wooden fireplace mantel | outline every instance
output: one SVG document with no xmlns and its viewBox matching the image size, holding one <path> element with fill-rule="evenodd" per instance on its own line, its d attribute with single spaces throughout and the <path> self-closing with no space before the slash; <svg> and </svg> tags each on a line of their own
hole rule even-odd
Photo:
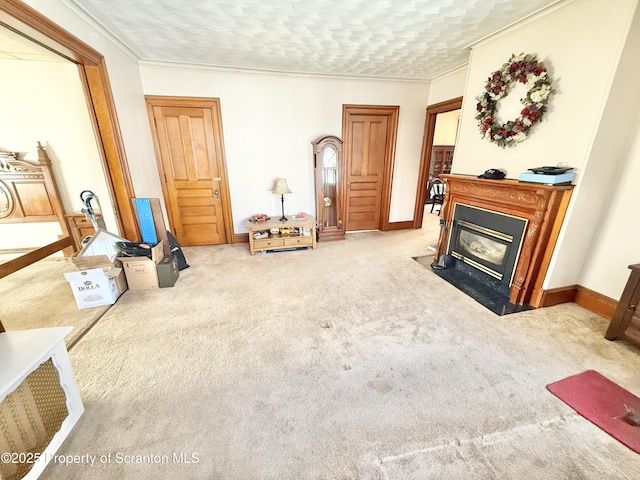
<svg viewBox="0 0 640 480">
<path fill-rule="evenodd" d="M 569 202 L 573 185 L 552 186 L 543 184 L 525 183 L 511 179 L 491 180 L 469 175 L 452 174 L 440 176 L 447 185 L 441 216 L 444 221 L 435 254 L 436 259 L 441 255 L 446 254 L 453 218 L 454 204 L 468 205 L 522 218 L 528 221 L 519 258 L 517 262 L 510 293 L 510 301 L 515 304 L 529 304 L 537 308 L 542 302 L 542 286 Z"/>
</svg>

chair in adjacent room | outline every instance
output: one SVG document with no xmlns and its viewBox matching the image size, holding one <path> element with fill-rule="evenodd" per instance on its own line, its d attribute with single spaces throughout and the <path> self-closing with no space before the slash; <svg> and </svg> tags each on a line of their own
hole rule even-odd
<svg viewBox="0 0 640 480">
<path fill-rule="evenodd" d="M 439 205 L 438 214 L 440 213 L 441 206 L 444 200 L 446 185 L 438 178 L 432 178 L 427 184 L 427 191 L 429 196 L 429 200 L 431 205 L 430 213 L 433 213 L 435 205 Z"/>
</svg>

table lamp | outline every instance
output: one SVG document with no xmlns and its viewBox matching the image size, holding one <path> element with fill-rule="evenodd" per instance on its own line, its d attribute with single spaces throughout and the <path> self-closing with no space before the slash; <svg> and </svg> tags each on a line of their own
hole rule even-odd
<svg viewBox="0 0 640 480">
<path fill-rule="evenodd" d="M 284 194 L 288 194 L 292 193 L 287 184 L 285 178 L 280 178 L 276 180 L 276 182 L 273 191 L 274 194 L 281 195 L 282 213 L 282 217 L 278 220 L 283 221 L 287 221 L 284 212 Z"/>
</svg>

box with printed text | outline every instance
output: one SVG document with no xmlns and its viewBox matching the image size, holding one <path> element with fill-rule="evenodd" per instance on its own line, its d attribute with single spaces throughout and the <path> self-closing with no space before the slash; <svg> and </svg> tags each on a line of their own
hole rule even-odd
<svg viewBox="0 0 640 480">
<path fill-rule="evenodd" d="M 119 297 L 127 288 L 127 284 L 124 271 L 121 268 L 112 267 L 108 268 L 100 268 L 64 273 L 65 278 L 69 283 L 73 292 L 78 308 L 83 309 L 114 304 Z"/>
<path fill-rule="evenodd" d="M 146 290 L 159 288 L 158 275 L 156 265 L 162 260 L 163 256 L 164 241 L 162 239 L 157 245 L 151 248 L 151 257 L 118 257 L 118 260 L 122 263 L 129 289 L 133 291 L 138 290 Z"/>
</svg>

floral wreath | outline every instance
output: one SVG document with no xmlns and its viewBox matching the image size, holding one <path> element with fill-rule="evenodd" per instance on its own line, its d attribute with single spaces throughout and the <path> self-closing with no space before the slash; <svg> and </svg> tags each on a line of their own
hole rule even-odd
<svg viewBox="0 0 640 480">
<path fill-rule="evenodd" d="M 553 91 L 547 70 L 543 63 L 538 61 L 535 55 L 521 53 L 520 55 L 512 55 L 508 62 L 503 64 L 502 68 L 494 72 L 487 80 L 484 93 L 476 97 L 477 103 L 476 117 L 482 137 L 503 148 L 512 147 L 526 139 L 530 130 L 542 117 L 546 110 L 548 98 Z M 516 119 L 499 124 L 494 117 L 498 101 L 509 93 L 509 89 L 515 81 L 525 84 L 528 90 L 526 96 L 520 100 L 524 107 Z"/>
</svg>

